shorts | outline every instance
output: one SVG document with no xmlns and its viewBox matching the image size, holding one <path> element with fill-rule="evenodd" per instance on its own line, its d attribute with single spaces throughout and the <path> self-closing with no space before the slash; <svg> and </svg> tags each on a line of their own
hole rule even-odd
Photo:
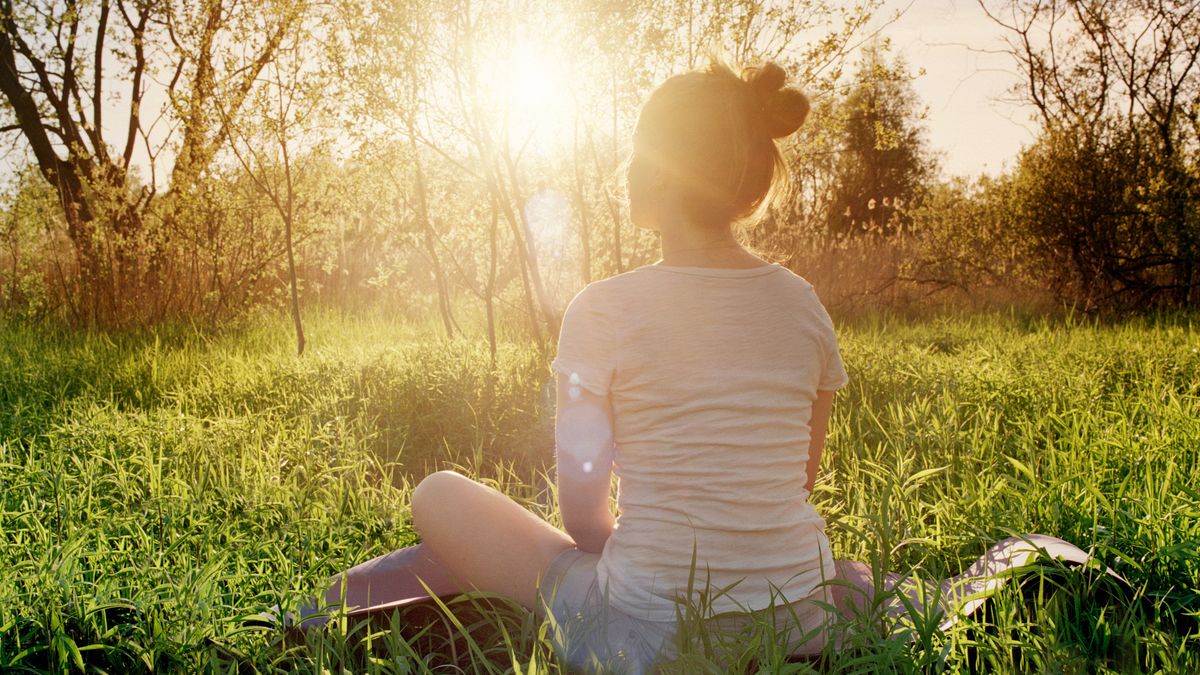
<svg viewBox="0 0 1200 675">
<path fill-rule="evenodd" d="M 650 621 L 632 616 L 610 605 L 605 592 L 599 586 L 597 576 L 598 553 L 587 553 L 573 546 L 557 556 L 544 574 L 539 590 L 539 615 L 552 617 L 551 635 L 555 650 L 563 663 L 583 672 L 623 673 L 637 675 L 653 672 L 679 655 L 676 637 L 677 621 Z M 828 587 L 822 584 L 810 597 L 775 607 L 775 617 L 769 617 L 766 610 L 754 613 L 729 612 L 707 618 L 706 624 L 722 631 L 738 631 L 753 623 L 757 613 L 769 624 L 772 620 L 778 635 L 788 630 L 788 654 L 810 655 L 819 653 L 826 643 L 832 601 Z"/>
</svg>

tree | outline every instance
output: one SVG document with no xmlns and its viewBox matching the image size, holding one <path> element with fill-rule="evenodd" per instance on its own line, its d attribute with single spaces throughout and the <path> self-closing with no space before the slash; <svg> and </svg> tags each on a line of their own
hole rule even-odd
<svg viewBox="0 0 1200 675">
<path fill-rule="evenodd" d="M 911 210 L 917 206 L 933 174 L 934 166 L 924 139 L 924 112 L 911 86 L 911 77 L 903 60 L 898 56 L 888 60 L 886 43 L 876 43 L 864 49 L 858 68 L 838 112 L 841 118 L 841 144 L 836 162 L 833 198 L 828 215 L 831 232 L 850 235 L 872 232 L 888 235 L 911 227 Z"/>
<path fill-rule="evenodd" d="M 283 225 L 291 315 L 296 336 L 298 356 L 304 354 L 305 342 L 296 265 L 295 242 L 297 232 L 321 201 L 313 186 L 312 174 L 321 171 L 320 159 L 327 153 L 328 135 L 321 130 L 328 117 L 321 115 L 324 73 L 315 67 L 311 47 L 320 43 L 317 36 L 305 29 L 289 35 L 279 46 L 277 54 L 251 89 L 250 107 L 258 113 L 240 124 L 234 122 L 227 111 L 217 103 L 221 121 L 230 131 L 230 149 L 241 167 L 257 189 L 268 198 Z M 293 19 L 301 27 L 306 23 L 302 12 Z M 299 189 L 306 181 L 310 189 L 303 195 Z M 297 5 L 294 11 L 301 12 L 306 8 Z"/>
<path fill-rule="evenodd" d="M 1048 255 L 1047 264 L 1068 266 L 1072 281 L 1060 284 L 1067 300 L 1081 300 L 1093 307 L 1136 306 L 1159 302 L 1193 307 L 1200 299 L 1200 41 L 1200 3 L 1135 0 L 1015 0 L 994 4 L 980 0 L 981 7 L 1009 34 L 1008 50 L 1024 77 L 1017 93 L 1034 106 L 1044 129 L 1035 147 L 1023 157 L 1019 171 L 1030 196 L 1027 225 Z"/>
<path fill-rule="evenodd" d="M 48 3 L 35 0 L 0 0 L 0 88 L 10 121 L 0 131 L 22 135 L 44 179 L 55 188 L 79 269 L 81 296 L 68 299 L 77 319 L 87 322 L 113 322 L 160 306 L 153 285 L 161 276 L 163 232 L 148 232 L 147 215 L 159 193 L 155 163 L 166 147 L 179 147 L 169 183 L 172 192 L 187 195 L 228 140 L 229 122 L 236 120 L 257 77 L 273 58 L 280 42 L 295 26 L 297 0 L 271 0 L 261 3 L 234 3 L 210 0 L 197 4 L 140 0 L 66 0 Z M 152 81 L 164 81 L 168 102 L 157 114 L 144 108 Z M 140 152 L 149 161 L 150 181 L 138 181 L 133 161 Z M 181 138 L 153 131 L 158 124 L 179 124 Z M 115 124 L 105 113 L 118 100 L 123 108 Z M 219 47 L 234 40 L 243 48 L 236 55 Z M 114 91 L 128 72 L 128 94 Z M 218 119 L 215 103 L 223 105 L 224 118 Z"/>
<path fill-rule="evenodd" d="M 1146 145 L 1147 129 L 1133 130 L 1118 120 L 1106 118 L 1086 127 L 1049 126 L 1035 144 L 1022 153 L 1014 176 L 1019 189 L 1015 207 L 1019 225 L 1029 240 L 1032 250 L 1050 271 L 1053 291 L 1065 301 L 1081 304 L 1084 309 L 1142 308 L 1174 296 L 1185 302 L 1195 282 L 1186 266 L 1196 263 L 1194 243 L 1187 240 L 1197 232 L 1195 191 L 1183 221 L 1177 221 L 1175 188 L 1166 176 L 1166 161 L 1159 148 Z"/>
<path fill-rule="evenodd" d="M 280 288 L 271 278 L 287 274 L 293 313 L 337 273 L 336 288 L 376 292 L 392 278 L 406 290 L 434 299 L 446 334 L 458 334 L 463 297 L 477 297 L 485 305 L 492 342 L 504 331 L 505 310 L 541 345 L 554 335 L 565 300 L 580 282 L 646 262 L 655 250 L 655 234 L 633 228 L 621 211 L 621 168 L 640 103 L 664 77 L 700 65 L 709 49 L 721 46 L 730 61 L 779 60 L 817 96 L 831 93 L 849 53 L 865 38 L 867 21 L 879 0 L 843 6 L 815 0 L 700 0 L 539 3 L 487 1 L 437 3 L 194 0 L 1 0 L 2 130 L 25 143 L 57 197 L 68 242 L 66 299 L 78 321 L 110 323 L 201 313 L 212 318 L 234 312 Z M 550 117 L 519 105 L 523 82 L 501 82 L 520 49 L 538 46 L 533 81 L 553 66 L 565 73 L 552 92 L 574 104 Z M 336 232 L 363 238 L 334 240 L 319 228 L 314 182 L 306 176 L 315 169 L 358 181 L 337 204 Z M 286 83 L 290 56 L 302 34 L 321 74 L 306 84 Z M 561 120 L 567 140 L 555 153 L 538 148 L 538 131 Z M 277 104 L 317 100 L 339 111 L 317 123 L 296 121 L 307 106 Z M 530 221 L 530 202 L 553 201 L 552 223 Z M 567 230 L 575 235 L 555 257 L 538 248 Z M 369 174 L 336 158 L 343 154 L 378 168 Z M 349 264 L 343 252 L 366 253 L 370 264 Z M 326 153 L 314 153 L 313 134 L 329 139 Z M 803 43 L 816 30 L 826 37 Z"/>
<path fill-rule="evenodd" d="M 61 217 L 55 192 L 42 178 L 34 166 L 27 166 L 15 175 L 0 199 L 0 243 L 6 251 L 9 260 L 0 270 L 0 306 L 34 315 L 52 308 L 53 298 L 62 297 L 65 292 L 54 292 L 39 274 L 38 266 L 47 267 L 46 262 L 57 262 L 54 247 L 54 233 Z M 66 291 L 65 280 L 60 277 L 58 291 Z"/>
</svg>

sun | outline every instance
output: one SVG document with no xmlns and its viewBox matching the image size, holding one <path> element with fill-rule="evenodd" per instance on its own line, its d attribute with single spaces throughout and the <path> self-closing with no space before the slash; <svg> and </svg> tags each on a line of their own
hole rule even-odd
<svg viewBox="0 0 1200 675">
<path fill-rule="evenodd" d="M 485 70 L 489 71 L 496 107 L 497 122 L 506 134 L 515 151 L 547 155 L 564 149 L 570 141 L 576 113 L 575 103 L 572 97 L 564 60 L 548 45 L 528 40 L 516 40 L 508 52 L 493 61 Z"/>
</svg>

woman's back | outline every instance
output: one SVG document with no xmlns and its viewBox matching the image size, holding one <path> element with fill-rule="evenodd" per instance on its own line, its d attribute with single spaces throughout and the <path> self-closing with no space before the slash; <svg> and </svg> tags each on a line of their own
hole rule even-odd
<svg viewBox="0 0 1200 675">
<path fill-rule="evenodd" d="M 632 616 L 659 622 L 676 619 L 673 597 L 686 594 L 694 545 L 696 554 L 696 590 L 734 587 L 712 602 L 713 612 L 759 609 L 771 603 L 772 587 L 777 588 L 776 604 L 809 596 L 823 578 L 832 578 L 832 558 L 822 531 L 824 523 L 807 502 L 806 489 L 810 415 L 817 391 L 838 389 L 847 382 L 831 323 L 809 283 L 780 265 L 739 268 L 646 266 L 587 286 L 572 302 L 566 314 L 553 367 L 592 392 L 611 396 L 616 451 L 615 470 L 620 479 L 619 523 L 606 544 L 597 571 L 601 588 L 607 583 L 611 603 Z"/>
</svg>

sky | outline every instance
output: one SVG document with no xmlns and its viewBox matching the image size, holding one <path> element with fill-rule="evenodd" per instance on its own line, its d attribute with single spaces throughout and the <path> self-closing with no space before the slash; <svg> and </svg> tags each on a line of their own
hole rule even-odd
<svg viewBox="0 0 1200 675">
<path fill-rule="evenodd" d="M 990 20 L 975 0 L 888 0 L 878 15 L 881 19 L 901 9 L 905 12 L 896 22 L 883 28 L 882 35 L 890 37 L 895 52 L 904 56 L 913 71 L 923 67 L 925 74 L 914 81 L 914 89 L 928 109 L 927 124 L 930 146 L 941 155 L 941 164 L 945 175 L 997 174 L 1012 165 L 1019 150 L 1033 140 L 1037 125 L 1031 119 L 1032 108 L 1014 103 L 1008 91 L 1019 80 L 1011 56 L 996 51 L 1004 47 L 1002 28 Z"/>
</svg>

